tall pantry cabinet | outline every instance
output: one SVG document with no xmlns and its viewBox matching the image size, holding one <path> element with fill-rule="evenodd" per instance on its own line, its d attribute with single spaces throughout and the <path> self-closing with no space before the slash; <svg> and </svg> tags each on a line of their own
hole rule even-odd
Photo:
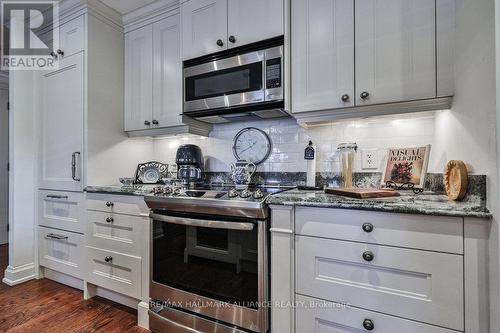
<svg viewBox="0 0 500 333">
<path fill-rule="evenodd" d="M 37 133 L 39 143 L 37 212 L 38 232 L 38 253 L 41 275 L 53 271 L 83 280 L 85 206 L 84 187 L 89 184 L 114 183 L 120 171 L 131 165 L 130 156 L 122 153 L 127 136 L 123 131 L 123 34 L 121 26 L 121 15 L 98 2 L 82 0 L 78 2 L 62 2 L 60 6 L 60 48 L 53 56 L 58 63 L 58 69 L 39 72 L 36 77 L 37 107 L 36 111 Z M 44 36 L 51 36 L 51 26 Z"/>
</svg>

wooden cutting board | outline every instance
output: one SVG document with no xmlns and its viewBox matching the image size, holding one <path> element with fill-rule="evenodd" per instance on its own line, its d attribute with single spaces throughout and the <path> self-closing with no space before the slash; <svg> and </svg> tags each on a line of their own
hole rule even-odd
<svg viewBox="0 0 500 333">
<path fill-rule="evenodd" d="M 395 197 L 400 196 L 400 193 L 392 189 L 383 189 L 361 188 L 325 188 L 325 193 L 329 194 L 333 194 L 355 198 L 362 199 L 374 198 Z"/>
</svg>

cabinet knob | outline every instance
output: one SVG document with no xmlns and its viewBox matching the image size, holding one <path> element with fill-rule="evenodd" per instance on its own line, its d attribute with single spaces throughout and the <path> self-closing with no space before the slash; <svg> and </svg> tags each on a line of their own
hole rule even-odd
<svg viewBox="0 0 500 333">
<path fill-rule="evenodd" d="M 106 201 L 106 206 L 109 207 L 115 206 L 114 205 L 114 203 L 109 201 L 107 203 Z"/>
<path fill-rule="evenodd" d="M 347 94 L 343 94 L 341 98 L 342 102 L 348 102 L 350 100 L 350 96 Z"/>
<path fill-rule="evenodd" d="M 374 259 L 374 254 L 370 251 L 365 251 L 362 256 L 365 261 L 370 262 Z"/>
<path fill-rule="evenodd" d="M 114 259 L 110 256 L 106 256 L 104 260 L 108 263 L 112 261 Z"/>
<path fill-rule="evenodd" d="M 369 98 L 370 94 L 367 92 L 365 91 L 360 94 L 361 99 L 365 100 Z"/>
<path fill-rule="evenodd" d="M 50 51 L 50 56 L 52 56 L 52 57 L 57 59 L 57 55 L 53 50 L 51 53 Z"/>
<path fill-rule="evenodd" d="M 363 322 L 363 326 L 366 330 L 371 331 L 374 329 L 374 325 L 373 321 L 369 319 L 365 319 Z"/>
<path fill-rule="evenodd" d="M 362 226 L 363 231 L 367 232 L 368 233 L 372 232 L 374 228 L 373 224 L 369 223 L 364 223 Z"/>
<path fill-rule="evenodd" d="M 58 52 L 56 53 L 62 56 L 64 56 L 64 52 L 60 49 L 59 49 L 55 52 Z"/>
<path fill-rule="evenodd" d="M 235 43 L 236 41 L 236 40 L 235 36 L 231 35 L 232 36 L 229 36 L 228 40 L 230 41 L 228 42 Z"/>
<path fill-rule="evenodd" d="M 160 123 L 156 120 L 153 120 L 152 123 L 153 125 L 157 125 Z"/>
<path fill-rule="evenodd" d="M 106 220 L 107 223 L 112 223 L 114 220 L 115 219 L 111 217 L 107 217 Z"/>
<path fill-rule="evenodd" d="M 220 39 L 219 38 L 216 42 L 216 44 L 220 47 L 222 47 L 224 44 L 222 40 Z"/>
<path fill-rule="evenodd" d="M 144 121 L 144 125 L 146 126 L 150 126 L 151 125 L 150 121 L 146 121 L 148 120 Z"/>
</svg>

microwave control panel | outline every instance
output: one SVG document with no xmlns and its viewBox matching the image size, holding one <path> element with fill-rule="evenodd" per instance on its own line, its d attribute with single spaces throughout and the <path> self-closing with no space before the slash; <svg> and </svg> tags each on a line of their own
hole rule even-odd
<svg viewBox="0 0 500 333">
<path fill-rule="evenodd" d="M 276 58 L 272 59 L 266 60 L 266 89 L 270 89 L 277 88 L 281 87 L 281 58 Z"/>
</svg>

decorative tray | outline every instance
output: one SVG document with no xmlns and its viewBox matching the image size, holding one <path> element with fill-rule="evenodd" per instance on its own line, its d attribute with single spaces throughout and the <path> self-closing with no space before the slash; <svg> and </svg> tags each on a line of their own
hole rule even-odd
<svg viewBox="0 0 500 333">
<path fill-rule="evenodd" d="M 160 182 L 162 178 L 166 178 L 168 174 L 168 164 L 164 164 L 159 162 L 151 161 L 146 163 L 138 164 L 137 169 L 135 174 L 135 178 L 134 183 L 137 184 L 156 184 Z"/>
</svg>

